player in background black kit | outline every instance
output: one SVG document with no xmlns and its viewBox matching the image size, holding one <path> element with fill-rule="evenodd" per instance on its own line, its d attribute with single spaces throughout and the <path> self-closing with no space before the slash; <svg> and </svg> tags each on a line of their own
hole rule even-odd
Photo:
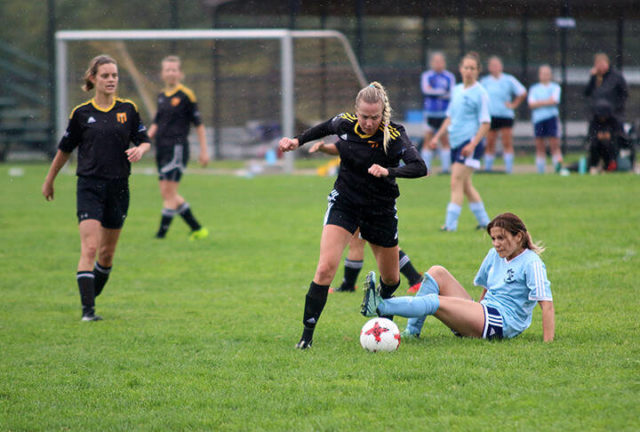
<svg viewBox="0 0 640 432">
<path fill-rule="evenodd" d="M 293 151 L 307 142 L 331 135 L 338 135 L 339 141 L 335 144 L 341 159 L 339 173 L 333 189 L 328 198 L 329 202 L 321 238 L 320 255 L 315 274 L 306 296 L 303 318 L 304 331 L 295 348 L 304 349 L 311 347 L 315 327 L 327 300 L 329 286 L 335 275 L 343 252 L 358 227 L 363 238 L 369 242 L 377 262 L 380 273 L 380 293 L 385 298 L 390 298 L 399 284 L 398 222 L 395 204 L 399 191 L 395 178 L 415 178 L 427 175 L 426 165 L 405 133 L 404 127 L 391 121 L 391 108 L 384 87 L 377 82 L 373 82 L 358 92 L 355 103 L 355 114 L 343 113 L 304 132 L 296 138 L 281 138 L 279 145 L 281 151 Z M 375 283 L 375 273 L 370 272 L 366 279 L 368 284 Z M 401 159 L 405 165 L 399 168 Z"/>
<path fill-rule="evenodd" d="M 183 76 L 180 58 L 176 56 L 167 56 L 162 61 L 161 77 L 165 84 L 165 89 L 158 97 L 158 109 L 154 120 L 149 130 L 149 136 L 156 139 L 156 160 L 159 176 L 159 184 L 163 202 L 163 208 L 160 226 L 155 238 L 164 238 L 176 213 L 181 216 L 191 229 L 190 240 L 205 239 L 209 234 L 208 229 L 201 226 L 192 213 L 189 203 L 178 193 L 179 182 L 186 167 L 189 157 L 189 149 L 188 136 L 191 123 L 195 124 L 200 146 L 199 162 L 202 166 L 206 166 L 209 160 L 205 131 L 198 108 L 195 94 L 181 83 Z"/>
<path fill-rule="evenodd" d="M 329 288 L 329 293 L 340 292 L 355 292 L 357 279 L 363 266 L 364 256 L 364 250 L 366 242 L 361 236 L 358 230 L 356 231 L 349 243 L 347 255 L 344 261 L 344 276 L 340 286 L 336 288 Z M 415 294 L 419 289 L 423 280 L 422 275 L 416 270 L 407 254 L 399 248 L 399 267 L 400 273 L 406 277 L 410 287 L 407 291 L 408 293 Z M 327 144 L 323 141 L 318 141 L 311 146 L 309 153 L 321 152 L 326 154 L 335 156 L 339 155 L 337 148 L 335 144 Z"/>
<path fill-rule="evenodd" d="M 134 103 L 125 99 L 117 98 L 118 70 L 115 60 L 104 54 L 92 59 L 85 74 L 83 90 L 89 91 L 95 87 L 95 94 L 92 99 L 78 106 L 72 111 L 67 129 L 61 141 L 42 188 L 42 193 L 48 201 L 54 199 L 54 181 L 59 171 L 68 160 L 72 151 L 77 147 L 77 213 L 81 243 L 81 254 L 77 269 L 77 279 L 82 305 L 82 321 L 96 321 L 103 318 L 95 314 L 95 298 L 102 292 L 111 271 L 116 247 L 127 213 L 129 204 L 129 193 L 128 180 L 131 162 L 137 162 L 150 148 L 149 138 Z M 129 149 L 130 142 L 136 145 Z"/>
</svg>

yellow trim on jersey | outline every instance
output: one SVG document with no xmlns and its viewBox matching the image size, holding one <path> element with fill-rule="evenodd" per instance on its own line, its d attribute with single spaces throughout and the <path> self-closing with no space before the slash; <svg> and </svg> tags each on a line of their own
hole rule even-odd
<svg viewBox="0 0 640 432">
<path fill-rule="evenodd" d="M 367 139 L 374 135 L 375 134 L 370 134 L 360 133 L 358 130 L 359 123 L 357 122 L 356 122 L 354 127 L 354 131 L 359 137 L 363 139 Z"/>
<path fill-rule="evenodd" d="M 177 92 L 182 91 L 189 99 L 192 103 L 196 103 L 197 102 L 195 94 L 191 89 L 187 87 L 182 84 L 180 84 L 172 91 L 171 92 L 165 89 L 164 92 L 165 97 L 169 98 L 176 94 Z"/>
<path fill-rule="evenodd" d="M 138 111 L 138 109 L 136 104 L 132 101 L 128 99 L 124 98 L 116 98 L 116 100 L 122 103 L 130 103 L 134 108 L 137 113 Z"/>
<path fill-rule="evenodd" d="M 112 102 L 110 106 L 107 108 L 103 108 L 98 105 L 95 100 L 95 98 L 92 98 L 90 101 L 91 105 L 96 109 L 99 111 L 104 112 L 109 112 L 115 105 L 117 100 L 118 99 L 114 97 Z"/>
<path fill-rule="evenodd" d="M 192 103 L 196 103 L 197 102 L 195 94 L 190 88 L 184 86 L 180 86 L 182 87 L 182 91 L 185 93 Z"/>
<path fill-rule="evenodd" d="M 347 120 L 351 122 L 357 121 L 357 117 L 354 115 L 350 113 L 343 113 L 339 116 L 342 118 Z"/>
<path fill-rule="evenodd" d="M 174 88 L 173 91 L 168 90 L 170 89 L 165 89 L 163 92 L 166 97 L 170 97 L 174 95 L 179 91 L 182 90 L 183 86 L 184 85 L 180 84 Z"/>
<path fill-rule="evenodd" d="M 394 127 L 390 125 L 389 126 L 388 125 L 390 137 L 393 139 L 396 139 L 400 137 L 400 132 Z M 384 126 L 380 125 L 379 130 L 384 131 Z"/>
<path fill-rule="evenodd" d="M 73 116 L 76 110 L 84 106 L 88 105 L 92 103 L 92 99 L 90 99 L 78 105 L 73 108 L 69 117 L 70 120 Z"/>
</svg>

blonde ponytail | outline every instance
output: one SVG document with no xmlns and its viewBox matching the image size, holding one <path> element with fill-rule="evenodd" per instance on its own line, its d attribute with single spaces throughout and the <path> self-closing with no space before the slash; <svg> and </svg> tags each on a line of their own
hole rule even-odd
<svg viewBox="0 0 640 432">
<path fill-rule="evenodd" d="M 383 146 L 385 153 L 387 153 L 390 136 L 389 126 L 390 126 L 392 108 L 391 108 L 387 94 L 383 86 L 379 82 L 375 81 L 360 90 L 356 98 L 355 107 L 356 105 L 356 111 L 361 100 L 368 103 L 381 103 L 383 108 L 381 123 L 383 126 Z"/>
</svg>

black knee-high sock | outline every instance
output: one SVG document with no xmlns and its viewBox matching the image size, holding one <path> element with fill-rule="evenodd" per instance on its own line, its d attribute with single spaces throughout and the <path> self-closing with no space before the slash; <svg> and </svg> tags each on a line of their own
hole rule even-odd
<svg viewBox="0 0 640 432">
<path fill-rule="evenodd" d="M 97 261 L 94 266 L 93 274 L 95 278 L 94 281 L 94 287 L 95 297 L 98 297 L 101 293 L 104 287 L 108 280 L 112 267 L 101 266 Z"/>
<path fill-rule="evenodd" d="M 315 328 L 327 300 L 329 285 L 319 285 L 312 281 L 305 299 L 305 305 L 303 317 L 303 321 L 304 329 L 302 339 L 308 342 L 311 342 Z"/>
<path fill-rule="evenodd" d="M 399 279 L 398 282 L 394 285 L 388 285 L 383 282 L 381 278 L 380 281 L 380 295 L 383 299 L 387 299 L 392 297 L 394 293 L 400 284 L 400 283 Z M 394 316 L 392 315 L 382 315 L 381 317 L 393 320 Z"/>
<path fill-rule="evenodd" d="M 408 279 L 410 287 L 422 281 L 422 276 L 417 271 L 412 264 L 408 255 L 407 255 L 401 250 L 399 250 L 399 260 L 400 272 Z"/>
<path fill-rule="evenodd" d="M 90 271 L 81 271 L 77 273 L 77 281 L 79 289 L 81 300 L 82 305 L 83 315 L 89 313 L 93 313 L 95 309 L 94 273 Z"/>
<path fill-rule="evenodd" d="M 201 226 L 195 218 L 192 213 L 189 205 L 186 201 L 180 206 L 178 207 L 177 211 L 187 224 L 188 224 L 192 231 L 196 231 L 202 228 Z"/>
<path fill-rule="evenodd" d="M 160 226 L 155 237 L 164 238 L 174 217 L 176 213 L 176 209 L 163 208 L 162 211 Z"/>
<path fill-rule="evenodd" d="M 353 260 L 345 259 L 344 264 L 344 275 L 341 287 L 339 288 L 342 290 L 351 290 L 355 289 L 356 282 L 359 274 L 363 266 L 363 260 Z"/>
</svg>

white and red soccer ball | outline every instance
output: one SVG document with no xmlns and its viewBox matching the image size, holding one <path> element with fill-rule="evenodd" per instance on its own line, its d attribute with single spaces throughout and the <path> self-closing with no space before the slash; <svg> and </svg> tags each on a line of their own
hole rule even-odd
<svg viewBox="0 0 640 432">
<path fill-rule="evenodd" d="M 391 320 L 384 318 L 373 318 L 363 325 L 360 336 L 361 347 L 371 352 L 375 352 L 382 351 L 389 352 L 397 350 L 400 344 L 401 340 L 400 332 L 396 324 Z"/>
</svg>

